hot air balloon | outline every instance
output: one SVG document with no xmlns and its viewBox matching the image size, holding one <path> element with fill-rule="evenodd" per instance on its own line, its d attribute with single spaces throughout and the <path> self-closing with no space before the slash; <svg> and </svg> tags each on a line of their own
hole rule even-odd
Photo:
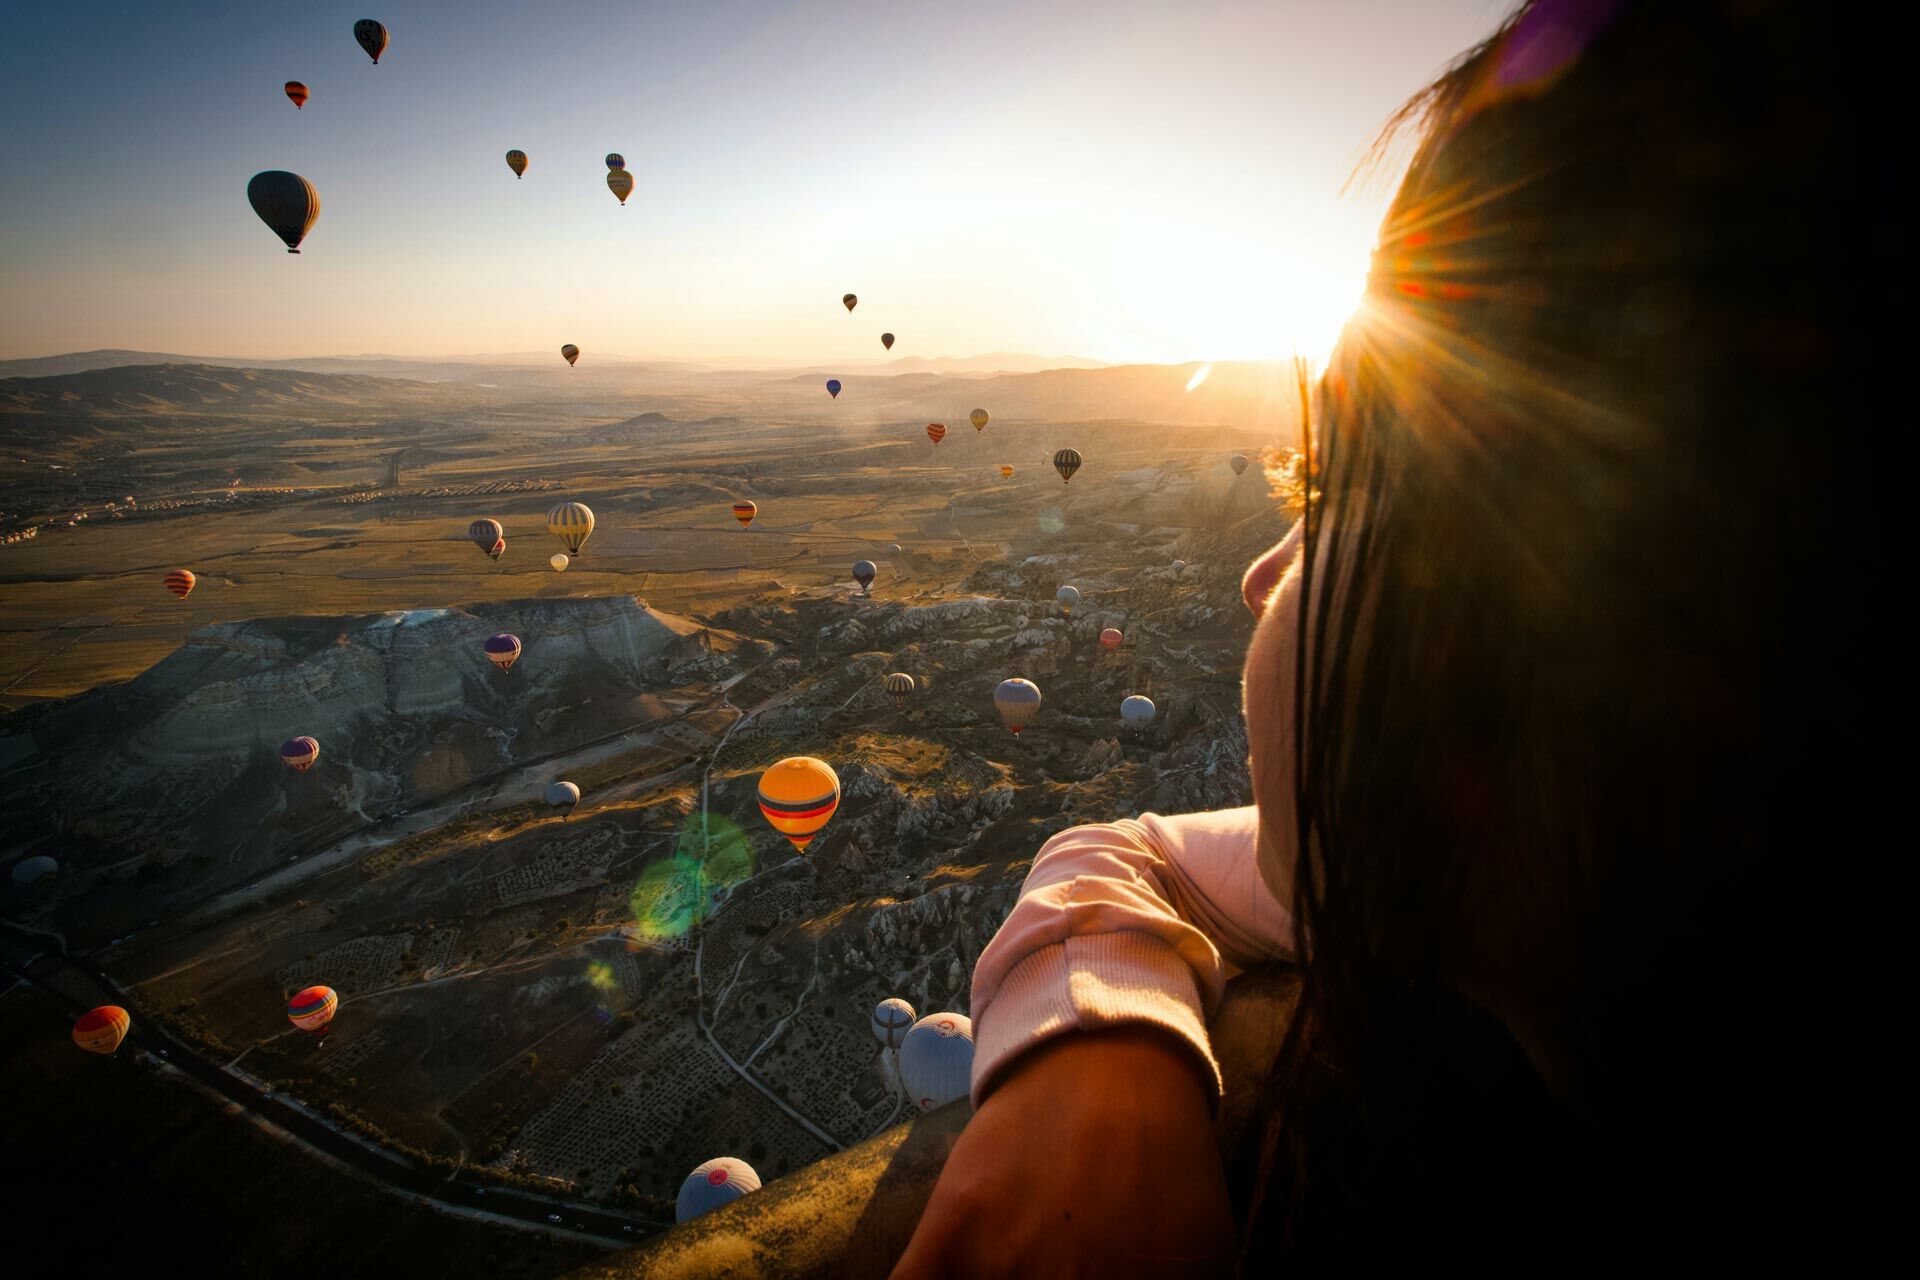
<svg viewBox="0 0 1920 1280">
<path fill-rule="evenodd" d="M 925 433 L 936 448 L 946 433 L 947 429 L 943 423 L 928 423 Z"/>
<path fill-rule="evenodd" d="M 887 1048 L 898 1049 L 905 1033 L 914 1023 L 916 1015 L 912 1005 L 898 996 L 881 1001 L 873 1010 L 871 1025 L 876 1038 Z"/>
<path fill-rule="evenodd" d="M 852 575 L 862 590 L 862 595 L 870 595 L 870 585 L 876 574 L 876 566 L 869 560 L 859 560 L 852 566 Z"/>
<path fill-rule="evenodd" d="M 560 540 L 571 555 L 578 556 L 584 543 L 590 536 L 595 526 L 595 519 L 591 510 L 582 503 L 575 501 L 564 501 L 551 508 L 547 514 L 548 530 Z"/>
<path fill-rule="evenodd" d="M 1054 453 L 1053 466 L 1063 479 L 1063 483 L 1069 483 L 1072 476 L 1082 465 L 1082 457 L 1076 449 L 1064 448 Z"/>
<path fill-rule="evenodd" d="M 973 1029 L 969 1018 L 955 1013 L 938 1013 L 919 1019 L 906 1033 L 899 1046 L 899 1069 L 903 1085 L 924 1112 L 968 1096 L 974 1053 Z"/>
<path fill-rule="evenodd" d="M 503 672 L 509 672 L 522 653 L 522 645 L 518 637 L 508 633 L 500 633 L 489 637 L 483 644 L 483 649 L 488 659 Z"/>
<path fill-rule="evenodd" d="M 797 850 L 804 850 L 837 809 L 840 797 L 840 784 L 836 773 L 827 763 L 814 757 L 796 756 L 779 761 L 764 772 L 759 781 L 758 798 L 762 813 L 773 827 L 788 838 Z"/>
<path fill-rule="evenodd" d="M 503 537 L 496 540 L 487 550 L 487 554 L 491 560 L 497 562 L 507 549 L 506 541 Z"/>
<path fill-rule="evenodd" d="M 700 1164 L 684 1180 L 677 1196 L 675 1208 L 676 1222 L 683 1223 L 723 1206 L 753 1191 L 760 1189 L 761 1181 L 756 1171 L 744 1161 L 734 1157 L 719 1157 Z"/>
<path fill-rule="evenodd" d="M 884 683 L 884 689 L 888 697 L 893 701 L 897 708 L 904 709 L 911 700 L 916 690 L 916 684 L 911 675 L 903 673 L 894 673 L 887 676 Z"/>
<path fill-rule="evenodd" d="M 197 577 L 189 570 L 183 568 L 169 571 L 162 580 L 165 587 L 180 599 L 185 600 L 197 584 Z"/>
<path fill-rule="evenodd" d="M 23 885 L 34 885 L 56 876 L 59 871 L 59 863 L 53 858 L 43 854 L 26 858 L 15 864 L 10 872 L 13 883 Z"/>
<path fill-rule="evenodd" d="M 1111 650 L 1117 649 L 1123 642 L 1123 633 L 1117 628 L 1108 627 L 1103 629 L 1099 635 L 1099 642 L 1102 647 Z"/>
<path fill-rule="evenodd" d="M 895 335 L 889 332 L 882 334 L 880 339 L 883 345 L 883 348 L 890 351 L 895 341 Z"/>
<path fill-rule="evenodd" d="M 280 749 L 280 758 L 298 772 L 306 772 L 320 757 L 320 746 L 315 738 L 308 736 L 300 736 L 284 742 Z"/>
<path fill-rule="evenodd" d="M 1033 682 L 1019 678 L 1011 678 L 1001 682 L 994 693 L 994 704 L 1007 728 L 1016 736 L 1034 718 L 1041 704 L 1041 692 Z"/>
<path fill-rule="evenodd" d="M 1231 468 L 1237 477 L 1243 474 L 1249 465 L 1249 460 L 1244 454 L 1236 454 L 1231 458 L 1230 463 Z"/>
<path fill-rule="evenodd" d="M 567 343 L 562 345 L 561 352 L 562 356 L 571 367 L 576 365 L 581 351 L 576 344 Z"/>
<path fill-rule="evenodd" d="M 843 387 L 839 379 L 828 379 L 825 385 L 831 397 L 836 399 Z"/>
<path fill-rule="evenodd" d="M 303 107 L 309 96 L 308 87 L 302 82 L 291 80 L 285 83 L 285 93 L 299 110 Z"/>
<path fill-rule="evenodd" d="M 851 312 L 855 309 L 858 300 L 855 294 L 849 293 L 842 296 L 842 301 L 846 309 Z"/>
<path fill-rule="evenodd" d="M 294 1026 L 302 1030 L 316 1033 L 323 1032 L 336 1014 L 339 1002 L 337 994 L 332 988 L 322 985 L 314 985 L 306 988 L 292 997 L 287 1004 L 287 1015 Z"/>
<path fill-rule="evenodd" d="M 1177 574 L 1183 572 L 1187 566 L 1185 560 L 1174 560 L 1171 565 L 1172 570 Z"/>
<path fill-rule="evenodd" d="M 564 553 L 556 553 L 550 559 L 549 563 L 556 572 L 565 572 L 570 562 L 569 557 Z"/>
<path fill-rule="evenodd" d="M 1014 468 L 1010 465 L 1001 465 L 1000 472 L 1004 480 L 1010 478 L 1014 472 Z"/>
<path fill-rule="evenodd" d="M 72 1027 L 72 1041 L 80 1048 L 88 1052 L 104 1055 L 112 1055 L 123 1041 L 130 1028 L 130 1018 L 126 1009 L 114 1005 L 104 1005 L 95 1008 L 80 1016 Z"/>
<path fill-rule="evenodd" d="M 632 175 L 623 169 L 609 171 L 606 180 L 608 188 L 619 200 L 622 206 L 635 187 Z"/>
<path fill-rule="evenodd" d="M 989 413 L 983 408 L 975 408 L 970 412 L 969 421 L 975 428 L 977 432 L 982 431 L 989 421 Z"/>
<path fill-rule="evenodd" d="M 611 171 L 619 171 L 626 169 L 626 163 L 623 156 L 619 153 L 608 153 L 605 157 L 605 165 Z"/>
<path fill-rule="evenodd" d="M 757 506 L 752 500 L 739 500 L 732 505 L 732 514 L 743 528 L 749 526 L 757 513 Z"/>
<path fill-rule="evenodd" d="M 902 548 L 900 544 L 889 544 L 886 549 L 886 553 L 890 556 L 899 556 L 902 552 Z"/>
<path fill-rule="evenodd" d="M 498 521 L 490 518 L 481 518 L 470 523 L 468 536 L 482 551 L 491 556 L 495 555 L 495 544 L 503 542 L 504 528 Z"/>
<path fill-rule="evenodd" d="M 569 813 L 580 803 L 581 791 L 577 785 L 569 781 L 558 780 L 549 784 L 545 792 L 545 799 L 550 806 L 563 809 Z"/>
<path fill-rule="evenodd" d="M 1138 694 L 1125 697 L 1120 706 L 1120 718 L 1125 726 L 1135 729 L 1143 729 L 1154 720 L 1156 713 L 1155 704 L 1147 697 Z"/>
<path fill-rule="evenodd" d="M 355 39 L 376 65 L 389 43 L 389 33 L 382 23 L 371 19 L 361 19 L 356 22 L 353 30 Z"/>
<path fill-rule="evenodd" d="M 508 166 L 514 173 L 517 179 L 523 177 L 528 164 L 528 157 L 524 151 L 517 149 L 512 149 L 505 152 L 505 159 Z"/>
<path fill-rule="evenodd" d="M 248 183 L 247 194 L 249 202 L 258 217 L 287 245 L 289 253 L 300 253 L 299 247 L 320 213 L 320 200 L 312 184 L 298 175 L 280 169 L 257 172 Z"/>
<path fill-rule="evenodd" d="M 1059 605 L 1063 614 L 1070 614 L 1072 608 L 1080 602 L 1081 594 L 1076 587 L 1069 585 L 1063 585 L 1056 593 L 1056 601 Z"/>
</svg>

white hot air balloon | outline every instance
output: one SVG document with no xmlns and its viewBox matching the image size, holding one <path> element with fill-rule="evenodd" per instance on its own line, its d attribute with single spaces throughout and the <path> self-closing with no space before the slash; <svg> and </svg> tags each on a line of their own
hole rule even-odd
<svg viewBox="0 0 1920 1280">
<path fill-rule="evenodd" d="M 894 996 L 880 1002 L 873 1011 L 871 1024 L 874 1034 L 885 1048 L 899 1049 L 903 1037 L 915 1020 L 915 1010 L 906 1000 Z"/>
<path fill-rule="evenodd" d="M 564 572 L 570 564 L 570 557 L 564 553 L 557 553 L 550 557 L 550 565 L 557 572 Z"/>
<path fill-rule="evenodd" d="M 676 1222 L 683 1223 L 738 1199 L 744 1195 L 760 1188 L 761 1181 L 756 1171 L 746 1162 L 735 1157 L 717 1157 L 701 1164 L 688 1174 L 679 1191 L 675 1208 Z"/>
<path fill-rule="evenodd" d="M 1081 593 L 1077 588 L 1071 585 L 1062 585 L 1056 593 L 1056 601 L 1059 605 L 1063 614 L 1070 614 L 1073 607 L 1081 602 Z"/>
<path fill-rule="evenodd" d="M 1137 730 L 1142 729 L 1151 724 L 1156 714 L 1155 704 L 1147 697 L 1138 694 L 1126 697 L 1122 702 L 1120 708 L 1120 718 L 1126 727 Z"/>
<path fill-rule="evenodd" d="M 579 804 L 581 797 L 580 787 L 570 781 L 556 780 L 547 787 L 545 794 L 546 801 L 550 806 L 562 809 L 569 813 Z"/>
<path fill-rule="evenodd" d="M 920 1019 L 906 1033 L 899 1048 L 899 1066 L 902 1083 L 923 1111 L 930 1111 L 951 1102 L 968 1096 L 974 1052 L 973 1032 L 969 1017 L 952 1013 L 936 1013 Z"/>
</svg>

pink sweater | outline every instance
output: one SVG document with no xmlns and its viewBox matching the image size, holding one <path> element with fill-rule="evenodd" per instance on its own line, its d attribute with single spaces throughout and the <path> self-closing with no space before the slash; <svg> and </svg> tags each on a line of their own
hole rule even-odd
<svg viewBox="0 0 1920 1280">
<path fill-rule="evenodd" d="M 971 1009 L 977 1043 L 971 1090 L 976 1106 L 1002 1070 L 1022 1053 L 1061 1033 L 1140 1022 L 1159 1026 L 1191 1045 L 1219 1089 L 1219 1072 L 1205 1028 L 1230 976 L 1257 962 L 1291 957 L 1294 933 L 1291 915 L 1266 886 L 1258 866 L 1256 809 L 1247 808 L 1167 817 L 1157 815 L 1068 829 L 1045 843 L 1008 918 L 978 959 L 973 980 Z"/>
</svg>

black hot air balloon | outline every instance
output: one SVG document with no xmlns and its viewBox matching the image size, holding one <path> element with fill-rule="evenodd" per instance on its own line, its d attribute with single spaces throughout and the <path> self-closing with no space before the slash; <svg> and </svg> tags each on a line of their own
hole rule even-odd
<svg viewBox="0 0 1920 1280">
<path fill-rule="evenodd" d="M 1053 465 L 1063 479 L 1063 483 L 1070 482 L 1072 475 L 1082 466 L 1082 457 L 1076 449 L 1064 448 L 1056 452 L 1053 458 Z"/>
<path fill-rule="evenodd" d="M 389 33 L 383 24 L 373 19 L 361 19 L 356 22 L 353 29 L 355 39 L 376 65 L 389 43 Z"/>
<path fill-rule="evenodd" d="M 247 196 L 256 215 L 287 244 L 289 253 L 300 253 L 299 247 L 319 215 L 321 202 L 313 185 L 305 179 L 288 171 L 271 170 L 258 173 L 248 183 Z"/>
</svg>

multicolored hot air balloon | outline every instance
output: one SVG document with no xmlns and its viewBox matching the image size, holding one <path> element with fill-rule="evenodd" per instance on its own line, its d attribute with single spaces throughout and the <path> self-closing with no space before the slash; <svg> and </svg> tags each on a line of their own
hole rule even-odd
<svg viewBox="0 0 1920 1280">
<path fill-rule="evenodd" d="M 894 997 L 881 1001 L 872 1012 L 871 1027 L 876 1037 L 885 1048 L 898 1049 L 905 1033 L 915 1021 L 916 1015 L 912 1005 L 902 998 Z"/>
<path fill-rule="evenodd" d="M 545 793 L 546 802 L 552 807 L 564 809 L 569 813 L 577 806 L 581 799 L 580 787 L 570 781 L 556 780 L 547 787 Z"/>
<path fill-rule="evenodd" d="M 896 339 L 894 334 L 890 332 L 885 332 L 880 337 L 884 349 L 890 351 Z"/>
<path fill-rule="evenodd" d="M 130 1017 L 126 1009 L 115 1005 L 104 1005 L 95 1008 L 80 1016 L 72 1027 L 72 1039 L 76 1046 L 88 1052 L 103 1055 L 112 1055 L 123 1041 L 130 1028 Z"/>
<path fill-rule="evenodd" d="M 983 408 L 975 408 L 970 412 L 969 421 L 975 428 L 977 432 L 982 431 L 989 421 L 989 413 Z"/>
<path fill-rule="evenodd" d="M 1063 483 L 1069 483 L 1072 476 L 1082 466 L 1082 457 L 1076 449 L 1064 448 L 1056 452 L 1053 458 L 1053 466 L 1063 479 Z"/>
<path fill-rule="evenodd" d="M 1056 591 L 1056 601 L 1059 605 L 1063 614 L 1070 614 L 1073 607 L 1081 601 L 1081 594 L 1076 587 L 1069 585 L 1063 585 Z"/>
<path fill-rule="evenodd" d="M 381 55 L 388 46 L 390 39 L 389 32 L 382 23 L 371 19 L 361 19 L 356 22 L 353 29 L 354 38 L 377 66 Z"/>
<path fill-rule="evenodd" d="M 568 343 L 562 345 L 561 354 L 570 367 L 575 366 L 580 355 L 580 349 L 576 344 Z"/>
<path fill-rule="evenodd" d="M 826 381 L 825 386 L 831 397 L 836 399 L 842 388 L 842 384 L 838 378 L 831 378 Z"/>
<path fill-rule="evenodd" d="M 732 515 L 744 529 L 751 524 L 757 513 L 757 506 L 752 500 L 738 500 L 732 506 Z"/>
<path fill-rule="evenodd" d="M 924 1112 L 968 1096 L 974 1055 L 973 1029 L 969 1017 L 952 1013 L 931 1014 L 915 1023 L 901 1040 L 898 1064 L 903 1087 Z"/>
<path fill-rule="evenodd" d="M 1246 471 L 1250 461 L 1244 454 L 1236 454 L 1230 460 L 1230 466 L 1237 478 Z"/>
<path fill-rule="evenodd" d="M 294 80 L 285 82 L 285 94 L 293 102 L 297 109 L 302 109 L 309 96 L 309 89 L 304 83 Z"/>
<path fill-rule="evenodd" d="M 469 523 L 468 538 L 485 553 L 497 559 L 496 545 L 504 551 L 504 528 L 498 521 L 490 518 L 482 518 Z"/>
<path fill-rule="evenodd" d="M 1010 478 L 1014 472 L 1014 468 L 1010 465 L 1003 465 L 999 468 L 1003 479 Z"/>
<path fill-rule="evenodd" d="M 605 157 L 605 165 L 611 171 L 617 171 L 626 169 L 626 163 L 623 156 L 619 153 L 608 153 Z"/>
<path fill-rule="evenodd" d="M 859 560 L 852 566 L 852 575 L 857 583 L 861 587 L 863 595 L 870 595 L 870 586 L 875 577 L 877 570 L 875 565 L 869 560 Z"/>
<path fill-rule="evenodd" d="M 332 988 L 322 985 L 314 985 L 306 988 L 292 997 L 287 1004 L 287 1015 L 294 1026 L 304 1031 L 318 1033 L 323 1032 L 336 1015 L 339 1002 L 337 994 Z"/>
<path fill-rule="evenodd" d="M 1109 650 L 1114 650 L 1120 647 L 1123 642 L 1123 633 L 1117 628 L 1108 627 L 1103 629 L 1099 635 L 1099 642 L 1102 647 Z"/>
<path fill-rule="evenodd" d="M 517 149 L 510 149 L 505 154 L 505 159 L 508 166 L 517 178 L 522 178 L 528 166 L 528 157 L 524 151 Z"/>
<path fill-rule="evenodd" d="M 549 563 L 556 572 L 565 572 L 570 562 L 569 557 L 564 553 L 556 553 L 550 559 Z"/>
<path fill-rule="evenodd" d="M 898 708 L 904 709 L 911 700 L 916 690 L 916 683 L 911 675 L 904 673 L 892 673 L 885 678 L 884 687 L 885 692 Z"/>
<path fill-rule="evenodd" d="M 935 422 L 927 425 L 926 434 L 936 448 L 948 431 L 944 424 Z"/>
<path fill-rule="evenodd" d="M 182 600 L 186 599 L 197 584 L 197 577 L 189 570 L 183 568 L 170 571 L 163 578 L 164 587 Z"/>
<path fill-rule="evenodd" d="M 1138 730 L 1151 724 L 1156 714 L 1155 704 L 1147 697 L 1135 694 L 1123 699 L 1120 708 L 1120 717 L 1124 726 Z"/>
<path fill-rule="evenodd" d="M 256 173 L 248 183 L 247 196 L 253 211 L 287 246 L 289 253 L 300 253 L 299 247 L 320 213 L 320 200 L 312 184 L 298 175 L 287 171 L 270 170 Z"/>
<path fill-rule="evenodd" d="M 522 653 L 522 645 L 518 637 L 508 633 L 500 633 L 489 637 L 483 644 L 483 649 L 488 659 L 492 662 L 503 672 L 509 672 Z"/>
<path fill-rule="evenodd" d="M 547 514 L 548 531 L 561 540 L 569 554 L 578 557 L 584 543 L 591 535 L 595 526 L 595 519 L 592 512 L 585 504 L 575 501 L 564 501 L 551 508 Z"/>
<path fill-rule="evenodd" d="M 622 207 L 635 187 L 632 175 L 623 169 L 609 171 L 606 180 L 608 188 L 618 199 Z"/>
<path fill-rule="evenodd" d="M 306 772 L 320 757 L 320 746 L 316 739 L 309 736 L 300 736 L 284 742 L 279 750 L 282 761 L 299 772 Z"/>
<path fill-rule="evenodd" d="M 684 1180 L 677 1196 L 675 1208 L 676 1223 L 684 1223 L 760 1189 L 761 1181 L 756 1171 L 743 1160 L 733 1157 L 719 1157 L 700 1164 Z"/>
<path fill-rule="evenodd" d="M 843 295 L 842 302 L 846 309 L 851 312 L 855 309 L 858 300 L 856 295 L 852 293 Z"/>
<path fill-rule="evenodd" d="M 840 785 L 836 772 L 822 760 L 806 756 L 796 756 L 779 761 L 764 772 L 759 781 L 758 796 L 761 811 L 771 825 L 791 842 L 797 850 L 804 850 L 833 815 L 840 801 Z"/>
<path fill-rule="evenodd" d="M 1042 704 L 1041 692 L 1033 682 L 1019 678 L 1011 678 L 1001 682 L 994 693 L 994 704 L 1007 728 L 1016 736 L 1033 719 Z"/>
</svg>

